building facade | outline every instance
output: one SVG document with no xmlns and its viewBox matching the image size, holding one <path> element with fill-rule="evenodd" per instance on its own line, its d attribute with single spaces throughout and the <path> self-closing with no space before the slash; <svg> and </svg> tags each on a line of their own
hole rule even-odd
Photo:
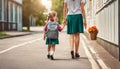
<svg viewBox="0 0 120 69">
<path fill-rule="evenodd" d="M 13 30 L 18 31 L 22 31 L 22 0 L 0 0 L 0 31 L 9 31 Z"/>
<path fill-rule="evenodd" d="M 118 16 L 119 12 L 119 0 L 88 0 L 88 3 L 92 5 L 91 10 L 90 8 L 91 12 L 91 18 L 90 16 L 91 20 L 90 25 L 88 25 L 88 27 L 94 25 L 96 25 L 98 27 L 99 31 L 98 35 L 96 36 L 98 37 L 97 42 L 101 44 L 103 47 L 104 48 L 112 55 L 117 59 L 120 59 L 120 49 L 119 44 L 120 46 L 119 42 L 120 38 L 119 40 L 119 26 L 120 28 L 119 23 L 119 14 Z M 88 7 L 90 6 L 85 6 Z M 88 11 L 87 12 L 88 14 Z"/>
</svg>

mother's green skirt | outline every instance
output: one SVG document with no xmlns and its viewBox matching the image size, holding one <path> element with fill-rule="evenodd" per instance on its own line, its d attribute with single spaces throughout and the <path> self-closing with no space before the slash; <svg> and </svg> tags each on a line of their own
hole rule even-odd
<svg viewBox="0 0 120 69">
<path fill-rule="evenodd" d="M 79 33 L 83 33 L 84 31 L 83 19 L 82 14 L 76 14 L 74 15 L 67 15 L 67 34 L 72 34 Z"/>
</svg>

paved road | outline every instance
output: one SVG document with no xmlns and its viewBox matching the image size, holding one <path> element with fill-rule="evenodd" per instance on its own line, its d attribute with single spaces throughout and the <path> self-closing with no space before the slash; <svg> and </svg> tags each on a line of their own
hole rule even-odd
<svg viewBox="0 0 120 69">
<path fill-rule="evenodd" d="M 84 45 L 83 43 L 80 44 L 80 48 L 79 50 L 81 57 L 80 59 L 71 59 L 70 53 L 69 40 L 68 41 L 69 37 L 65 32 L 61 32 L 63 33 L 60 33 L 60 44 L 56 46 L 56 51 L 54 56 L 55 58 L 56 59 L 52 61 L 52 60 L 47 59 L 46 54 L 47 56 L 47 46 L 45 45 L 45 41 L 42 40 L 42 33 L 38 33 L 30 35 L 19 37 L 11 38 L 0 40 L 0 69 L 95 69 L 91 63 L 93 62 L 89 61 L 92 59 L 90 58 L 86 55 L 86 54 L 85 50 Z M 95 65 L 94 66 L 95 68 Z"/>
</svg>

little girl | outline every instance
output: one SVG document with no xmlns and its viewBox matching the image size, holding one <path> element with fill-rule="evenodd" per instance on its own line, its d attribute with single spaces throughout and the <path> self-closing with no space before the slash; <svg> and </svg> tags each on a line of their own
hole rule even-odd
<svg viewBox="0 0 120 69">
<path fill-rule="evenodd" d="M 52 25 L 52 23 L 56 23 L 57 29 L 57 33 L 58 31 L 62 31 L 62 30 L 65 26 L 64 24 L 62 28 L 56 20 L 57 16 L 57 13 L 55 11 L 51 11 L 48 16 L 48 19 L 46 24 L 44 28 L 44 35 L 43 39 L 45 40 L 46 38 L 46 43 L 48 46 L 48 53 L 47 58 L 53 60 L 54 60 L 53 53 L 54 55 L 55 49 L 55 45 L 58 44 L 59 44 L 59 40 L 57 36 L 57 38 L 51 38 L 47 37 L 51 35 L 49 34 L 56 35 L 53 33 L 48 33 L 49 29 L 48 31 L 49 26 L 47 26 L 51 23 Z M 53 37 L 55 37 L 54 35 Z"/>
</svg>

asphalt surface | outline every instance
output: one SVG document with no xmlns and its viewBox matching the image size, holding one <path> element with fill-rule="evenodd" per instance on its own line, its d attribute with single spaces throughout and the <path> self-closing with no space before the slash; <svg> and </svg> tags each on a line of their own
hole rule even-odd
<svg viewBox="0 0 120 69">
<path fill-rule="evenodd" d="M 42 39 L 42 32 L 38 33 L 24 36 L 11 38 L 5 39 L 0 40 L 0 69 L 93 69 L 93 67 L 91 63 L 93 63 L 89 60 L 92 58 L 89 58 L 86 54 L 84 46 L 84 44 L 80 43 L 80 45 L 79 52 L 81 57 L 78 59 L 71 59 L 70 52 L 69 37 L 65 32 L 61 32 L 60 34 L 59 41 L 60 39 L 60 44 L 58 45 L 56 45 L 56 51 L 54 55 L 55 60 L 51 60 L 47 59 L 47 45 L 45 45 L 45 41 L 43 40 Z M 81 41 L 82 43 L 82 38 Z"/>
</svg>

